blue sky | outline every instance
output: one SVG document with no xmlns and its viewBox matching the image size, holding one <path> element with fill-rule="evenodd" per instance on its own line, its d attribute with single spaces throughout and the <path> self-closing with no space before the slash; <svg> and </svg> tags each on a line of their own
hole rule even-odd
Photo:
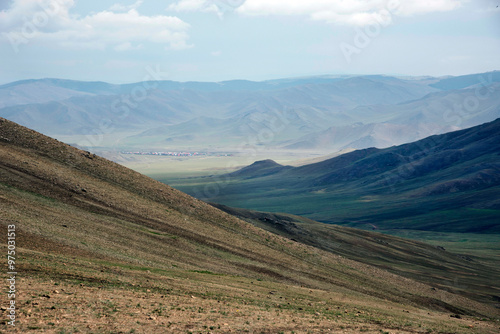
<svg viewBox="0 0 500 334">
<path fill-rule="evenodd" d="M 147 0 L 0 0 L 0 83 L 32 78 L 60 78 L 90 81 L 98 80 L 114 83 L 125 83 L 151 79 L 152 70 L 159 79 L 184 81 L 216 81 L 236 79 L 260 80 L 313 75 L 346 74 L 434 75 L 459 75 L 500 69 L 500 7 L 500 0 L 369 0 L 185 0 L 169 1 Z"/>
</svg>

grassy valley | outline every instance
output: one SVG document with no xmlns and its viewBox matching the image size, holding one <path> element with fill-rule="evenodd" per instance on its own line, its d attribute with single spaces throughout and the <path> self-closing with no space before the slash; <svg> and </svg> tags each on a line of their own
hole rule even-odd
<svg viewBox="0 0 500 334">
<path fill-rule="evenodd" d="M 499 137 L 500 119 L 477 127 L 426 138 L 417 142 L 380 150 L 372 148 L 352 152 L 320 162 L 298 167 L 281 166 L 271 162 L 258 162 L 239 171 L 224 175 L 176 180 L 161 180 L 199 198 L 231 206 L 270 212 L 285 212 L 300 215 L 322 222 L 382 231 L 413 230 L 441 232 L 480 233 L 500 234 L 499 188 L 500 184 Z"/>
<path fill-rule="evenodd" d="M 499 265 L 500 255 L 499 171 L 499 120 L 485 125 L 444 135 L 431 137 L 418 142 L 381 150 L 375 148 L 351 152 L 341 156 L 299 167 L 281 166 L 271 161 L 262 161 L 229 174 L 186 179 L 159 179 L 202 199 L 242 209 L 226 208 L 248 221 L 247 209 L 269 212 L 286 212 L 284 222 L 291 221 L 296 225 L 289 230 L 278 229 L 268 221 L 249 219 L 256 225 L 287 237 L 364 262 L 395 270 L 400 266 L 405 267 L 392 252 L 385 257 L 372 258 L 370 252 L 377 243 L 373 242 L 352 252 L 342 245 L 341 227 L 352 227 L 420 241 L 435 247 L 430 253 L 442 249 L 463 256 L 455 259 L 462 265 L 469 266 L 475 261 L 495 269 Z M 419 259 L 410 265 L 410 277 L 458 289 L 467 294 L 475 289 L 490 301 L 497 300 L 498 293 L 488 281 L 498 276 L 494 269 L 486 269 L 483 283 L 475 281 L 479 276 L 460 276 L 461 269 L 442 266 L 442 259 L 432 265 L 433 271 L 415 269 Z M 289 214 L 302 216 L 297 223 Z M 393 244 L 382 236 L 375 238 Z M 423 254 L 412 249 L 411 254 Z M 465 284 L 471 278 L 476 283 Z M 358 244 L 366 245 L 366 239 Z M 323 222 L 319 224 L 311 220 Z"/>
</svg>

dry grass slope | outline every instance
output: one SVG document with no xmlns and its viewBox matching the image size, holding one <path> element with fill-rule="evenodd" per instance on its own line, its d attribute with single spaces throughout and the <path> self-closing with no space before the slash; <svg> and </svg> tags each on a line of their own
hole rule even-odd
<svg viewBox="0 0 500 334">
<path fill-rule="evenodd" d="M 500 307 L 498 292 L 500 288 L 500 269 L 494 256 L 487 262 L 485 258 L 461 253 L 455 253 L 447 250 L 441 246 L 433 246 L 429 244 L 413 240 L 396 237 L 380 233 L 341 226 L 321 223 L 302 217 L 288 214 L 279 214 L 267 213 L 237 208 L 233 208 L 218 204 L 210 204 L 235 216 L 251 223 L 256 226 L 298 242 L 305 244 L 354 260 L 386 269 L 397 274 L 428 284 L 436 288 L 453 291 L 473 299 Z"/>
</svg>

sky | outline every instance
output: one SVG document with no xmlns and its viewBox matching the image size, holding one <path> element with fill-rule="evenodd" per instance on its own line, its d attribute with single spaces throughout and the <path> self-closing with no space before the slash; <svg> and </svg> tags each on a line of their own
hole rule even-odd
<svg viewBox="0 0 500 334">
<path fill-rule="evenodd" d="M 116 83 L 129 83 L 147 80 L 214 81 L 241 79 L 258 81 L 281 78 L 323 75 L 356 74 L 380 74 L 404 76 L 434 76 L 457 75 L 500 70 L 500 0 L 225 0 L 11 0 L 0 0 L 0 84 L 24 79 L 55 78 Z"/>
</svg>

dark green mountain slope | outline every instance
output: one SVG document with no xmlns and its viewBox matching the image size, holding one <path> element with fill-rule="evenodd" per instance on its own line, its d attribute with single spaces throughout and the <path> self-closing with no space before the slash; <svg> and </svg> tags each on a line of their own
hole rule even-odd
<svg viewBox="0 0 500 334">
<path fill-rule="evenodd" d="M 500 119 L 490 123 L 468 129 L 430 137 L 417 142 L 380 150 L 373 148 L 355 151 L 326 161 L 300 167 L 284 169 L 272 174 L 250 179 L 233 174 L 227 177 L 194 179 L 177 181 L 173 186 L 201 198 L 226 205 L 270 212 L 286 212 L 301 215 L 323 222 L 383 230 L 390 229 L 411 229 L 432 231 L 500 233 Z M 210 196 L 203 192 L 207 185 L 217 181 L 217 192 L 211 191 Z"/>
<path fill-rule="evenodd" d="M 249 178 L 254 178 L 272 175 L 283 171 L 292 168 L 291 166 L 284 166 L 279 164 L 272 160 L 261 160 L 263 161 L 258 161 L 252 164 L 234 172 L 229 174 L 230 176 L 248 179 Z"/>
</svg>

